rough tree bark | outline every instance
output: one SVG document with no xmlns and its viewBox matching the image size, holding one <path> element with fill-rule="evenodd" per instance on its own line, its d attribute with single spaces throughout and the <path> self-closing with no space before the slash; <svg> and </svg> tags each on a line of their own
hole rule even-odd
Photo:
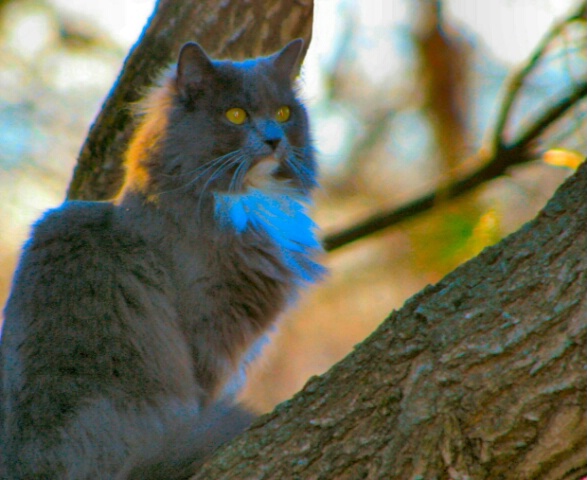
<svg viewBox="0 0 587 480">
<path fill-rule="evenodd" d="M 528 479 L 574 479 L 587 474 L 587 429 L 585 411 L 587 400 L 587 204 L 587 164 L 563 185 L 536 220 L 409 300 L 401 310 L 393 313 L 358 349 L 322 377 L 312 379 L 301 393 L 258 421 L 250 431 L 217 453 L 196 478 L 257 479 L 265 478 Z M 122 178 L 121 157 L 133 127 L 128 107 L 155 78 L 161 65 L 171 60 L 185 40 L 198 40 L 214 56 L 240 57 L 270 53 L 294 37 L 310 38 L 313 1 L 261 0 L 252 2 L 204 0 L 200 2 L 161 0 L 140 42 L 136 45 L 85 144 L 68 193 L 68 198 L 105 199 L 115 194 Z"/>
<path fill-rule="evenodd" d="M 577 479 L 587 474 L 587 162 L 563 185 L 536 219 L 409 300 L 401 310 L 392 313 L 376 332 L 325 375 L 311 379 L 301 393 L 260 419 L 249 431 L 219 452 L 204 468 L 196 479 L 358 479 L 542 479 Z"/>
</svg>

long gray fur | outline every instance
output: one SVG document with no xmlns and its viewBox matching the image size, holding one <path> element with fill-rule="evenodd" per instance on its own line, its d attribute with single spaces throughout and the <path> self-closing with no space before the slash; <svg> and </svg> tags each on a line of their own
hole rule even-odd
<svg viewBox="0 0 587 480">
<path fill-rule="evenodd" d="M 127 184 L 114 202 L 68 202 L 42 216 L 24 247 L 7 305 L 0 347 L 3 479 L 186 478 L 212 450 L 247 426 L 252 416 L 233 403 L 246 365 L 258 352 L 266 334 L 302 285 L 318 280 L 324 270 L 313 259 L 320 249 L 304 206 L 317 179 L 306 112 L 296 96 L 292 81 L 303 42 L 298 39 L 273 56 L 239 62 L 210 60 L 198 44 L 187 44 L 181 51 L 177 67 L 147 99 L 142 124 L 129 150 Z M 232 107 L 243 108 L 249 116 L 243 125 L 232 125 L 223 114 Z M 290 120 L 277 122 L 274 113 L 284 104 L 292 110 Z"/>
</svg>

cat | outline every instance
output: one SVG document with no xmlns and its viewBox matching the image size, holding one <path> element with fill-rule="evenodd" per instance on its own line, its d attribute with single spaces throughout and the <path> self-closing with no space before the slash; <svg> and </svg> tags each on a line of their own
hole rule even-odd
<svg viewBox="0 0 587 480">
<path fill-rule="evenodd" d="M 249 424 L 253 416 L 234 402 L 243 380 L 245 367 L 259 352 L 282 311 L 295 300 L 301 288 L 320 279 L 325 271 L 315 258 L 321 251 L 313 221 L 306 214 L 312 191 L 317 185 L 316 165 L 306 110 L 298 97 L 295 79 L 304 42 L 298 38 L 271 56 L 237 62 L 211 59 L 196 42 L 183 45 L 176 66 L 143 101 L 140 121 L 125 157 L 126 177 L 121 193 L 111 202 L 68 201 L 39 219 L 24 247 L 4 313 L 5 319 L 0 345 L 2 443 L 7 479 L 187 478 L 210 452 Z"/>
</svg>

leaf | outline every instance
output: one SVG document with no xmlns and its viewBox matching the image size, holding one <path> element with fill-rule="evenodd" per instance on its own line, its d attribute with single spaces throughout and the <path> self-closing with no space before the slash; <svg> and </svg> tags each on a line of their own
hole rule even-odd
<svg viewBox="0 0 587 480">
<path fill-rule="evenodd" d="M 583 155 L 578 152 L 561 148 L 551 149 L 543 153 L 543 161 L 550 165 L 561 167 L 565 167 L 576 170 L 585 159 L 584 155 Z"/>
</svg>

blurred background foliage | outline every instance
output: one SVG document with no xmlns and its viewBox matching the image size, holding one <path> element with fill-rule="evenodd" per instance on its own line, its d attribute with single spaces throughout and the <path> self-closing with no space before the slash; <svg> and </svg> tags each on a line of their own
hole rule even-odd
<svg viewBox="0 0 587 480">
<path fill-rule="evenodd" d="M 324 283 L 308 292 L 287 315 L 266 354 L 253 368 L 244 399 L 263 412 L 301 388 L 309 376 L 322 373 L 377 327 L 392 309 L 399 308 L 407 298 L 531 219 L 584 157 L 587 147 L 587 102 L 582 94 L 552 122 L 548 122 L 516 151 L 519 165 L 493 176 L 490 169 L 480 177 L 480 185 L 454 198 L 453 182 L 504 156 L 501 146 L 514 145 L 559 98 L 587 81 L 587 27 L 583 10 L 572 23 L 560 21 L 586 3 L 569 0 L 315 0 L 314 38 L 302 72 L 301 87 L 311 114 L 322 171 L 322 188 L 316 196 L 315 216 L 332 250 L 323 258 L 331 273 Z M 153 0 L 1 0 L 0 5 L 0 238 L 0 301 L 4 304 L 19 250 L 32 222 L 45 210 L 62 202 L 81 145 L 94 117 L 117 76 L 124 58 L 153 9 Z M 380 212 L 389 212 L 432 192 L 434 196 L 433 207 L 418 215 L 405 214 L 390 227 L 335 249 L 329 241 L 332 235 Z"/>
</svg>

